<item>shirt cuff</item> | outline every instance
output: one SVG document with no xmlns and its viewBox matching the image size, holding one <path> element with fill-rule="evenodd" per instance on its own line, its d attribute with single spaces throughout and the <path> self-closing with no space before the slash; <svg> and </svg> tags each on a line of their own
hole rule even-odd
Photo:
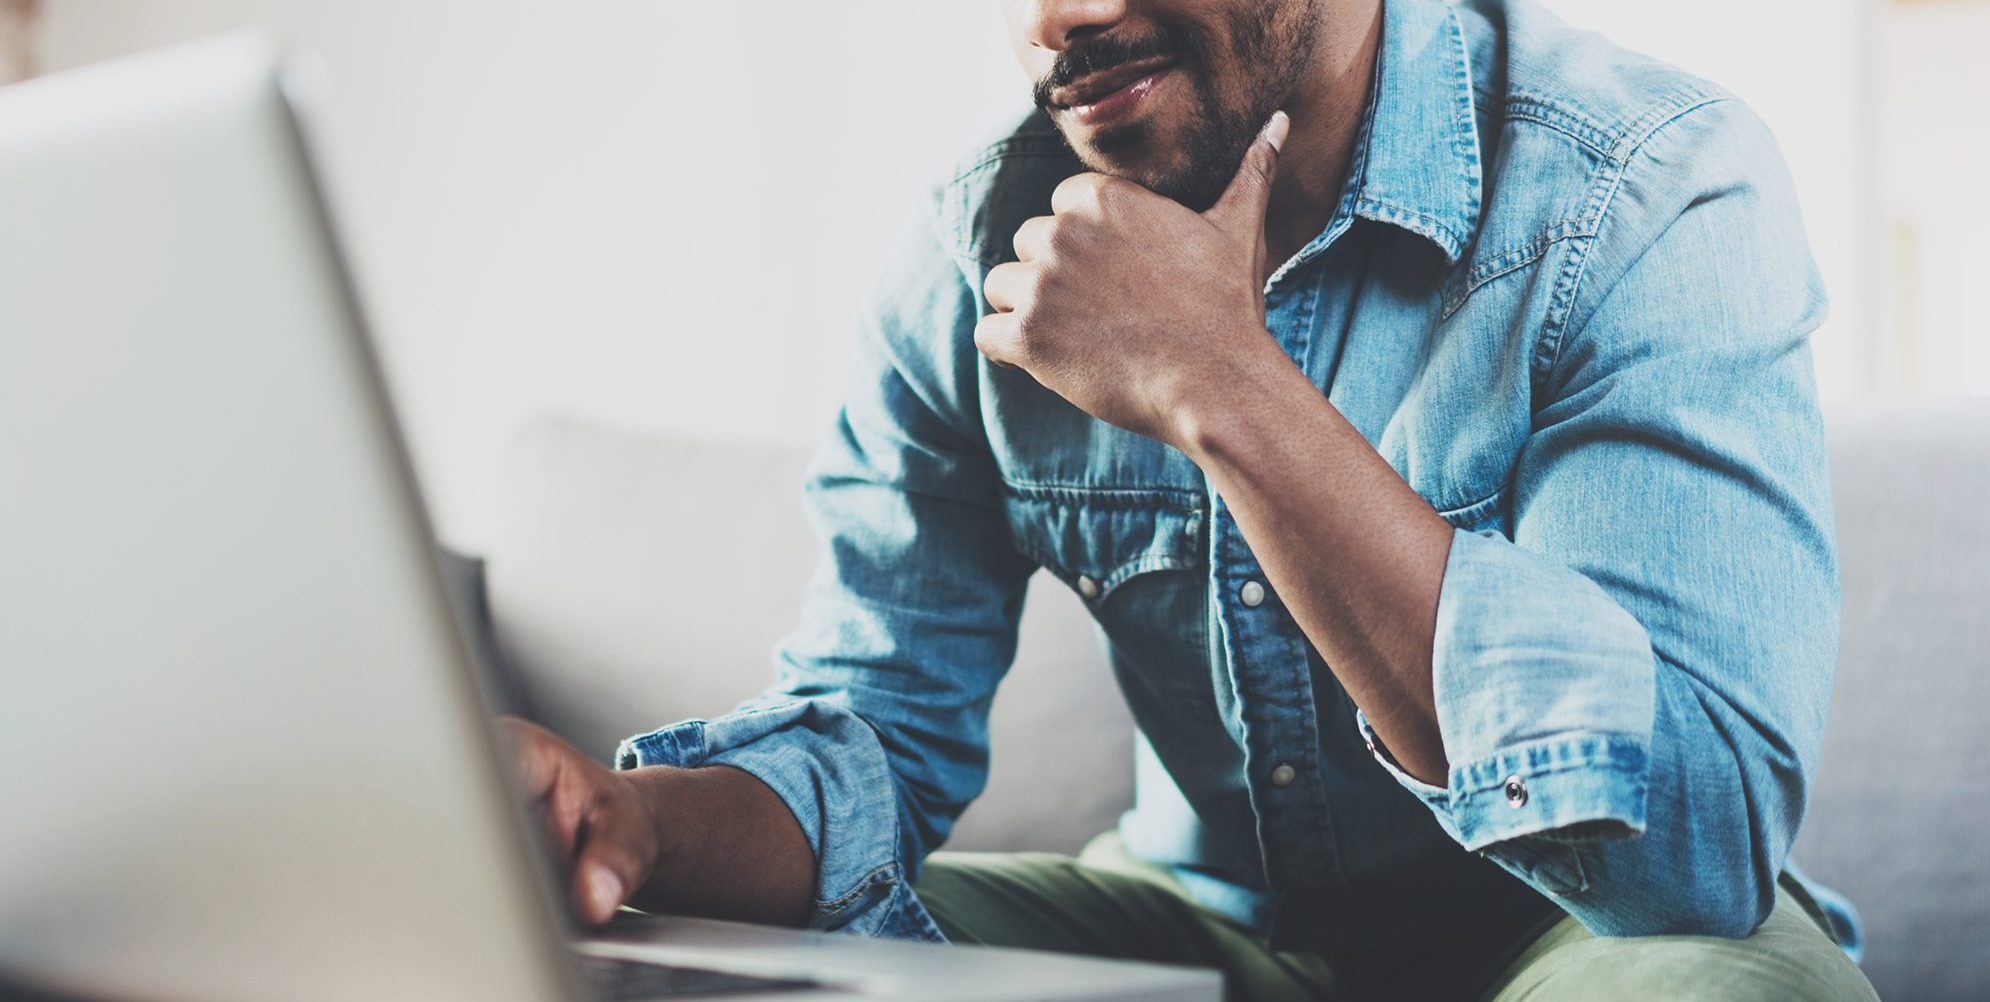
<svg viewBox="0 0 1990 1002">
<path fill-rule="evenodd" d="M 814 929 L 939 942 L 945 939 L 912 890 L 900 849 L 896 788 L 875 733 L 859 716 L 842 707 L 816 700 L 801 699 L 746 707 L 713 720 L 689 720 L 622 741 L 615 758 L 618 770 L 657 765 L 691 768 L 720 765 L 741 769 L 761 780 L 784 801 L 802 828 L 818 860 L 818 884 L 809 924 Z"/>
<path fill-rule="evenodd" d="M 1356 710 L 1356 723 L 1373 756 L 1393 778 L 1426 804 L 1449 835 L 1465 849 L 1474 851 L 1523 836 L 1551 834 L 1564 838 L 1627 836 L 1645 830 L 1646 748 L 1634 740 L 1612 736 L 1576 736 L 1532 742 L 1471 762 L 1451 766 L 1445 788 L 1428 784 L 1400 769 L 1362 711 Z"/>
<path fill-rule="evenodd" d="M 1524 836 L 1543 835 L 1565 840 L 1626 836 L 1643 831 L 1649 759 L 1656 708 L 1657 663 L 1644 628 L 1591 579 L 1493 533 L 1455 532 L 1440 594 L 1433 646 L 1432 680 L 1440 734 L 1450 768 L 1442 788 L 1414 779 L 1395 764 L 1363 713 L 1356 722 L 1379 764 L 1431 808 L 1446 831 L 1469 851 Z"/>
</svg>

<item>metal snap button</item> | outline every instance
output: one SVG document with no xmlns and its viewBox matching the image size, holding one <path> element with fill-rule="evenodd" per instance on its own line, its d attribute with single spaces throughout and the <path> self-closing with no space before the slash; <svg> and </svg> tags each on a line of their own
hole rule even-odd
<svg viewBox="0 0 1990 1002">
<path fill-rule="evenodd" d="M 1517 775 L 1513 775 L 1506 778 L 1504 782 L 1504 793 L 1510 807 L 1517 809 L 1522 807 L 1528 802 L 1529 793 L 1522 779 Z"/>
<path fill-rule="evenodd" d="M 1255 580 L 1246 582 L 1241 588 L 1239 594 L 1240 601 L 1248 608 L 1257 608 L 1266 600 L 1266 589 L 1261 583 Z"/>
<path fill-rule="evenodd" d="M 1276 787 L 1285 787 L 1291 784 L 1296 777 L 1296 771 L 1290 764 L 1280 763 L 1272 769 L 1269 777 L 1272 784 Z"/>
</svg>

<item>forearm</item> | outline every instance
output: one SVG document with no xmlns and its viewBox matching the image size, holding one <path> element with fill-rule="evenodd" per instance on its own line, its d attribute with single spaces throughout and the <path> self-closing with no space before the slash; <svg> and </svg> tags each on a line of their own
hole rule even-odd
<svg viewBox="0 0 1990 1002">
<path fill-rule="evenodd" d="M 1237 378 L 1224 380 L 1221 394 L 1183 408 L 1182 444 L 1222 498 L 1285 606 L 1406 772 L 1442 784 L 1447 764 L 1435 713 L 1431 666 L 1437 607 L 1452 530 L 1273 344 L 1271 350 L 1246 362 Z"/>
<path fill-rule="evenodd" d="M 653 878 L 633 898 L 643 909 L 797 927 L 808 920 L 817 880 L 817 863 L 805 834 L 788 807 L 771 788 L 746 771 L 721 765 L 687 769 L 656 765 L 622 772 L 636 787 L 656 818 L 660 852 Z"/>
</svg>

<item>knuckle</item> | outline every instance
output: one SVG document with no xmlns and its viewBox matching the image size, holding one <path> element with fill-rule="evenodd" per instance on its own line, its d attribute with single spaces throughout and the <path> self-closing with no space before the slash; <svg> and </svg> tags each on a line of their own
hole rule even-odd
<svg viewBox="0 0 1990 1002">
<path fill-rule="evenodd" d="M 1090 174 L 1077 174 L 1063 180 L 1053 189 L 1052 198 L 1053 202 L 1076 198 L 1082 194 L 1095 176 Z"/>
<path fill-rule="evenodd" d="M 1250 160 L 1250 171 L 1259 182 L 1268 185 L 1272 182 L 1275 170 L 1275 162 L 1274 155 L 1266 153 L 1254 156 Z"/>
<path fill-rule="evenodd" d="M 998 347 L 997 335 L 995 329 L 994 317 L 991 315 L 978 322 L 973 335 L 973 341 L 977 349 L 984 354 L 993 355 Z"/>
<path fill-rule="evenodd" d="M 1059 184 L 1053 193 L 1052 204 L 1071 210 L 1096 214 L 1105 211 L 1122 200 L 1121 189 L 1131 183 L 1112 176 L 1096 173 L 1083 173 L 1068 178 Z"/>
<path fill-rule="evenodd" d="M 544 731 L 536 727 L 525 725 L 507 733 L 507 737 L 515 754 L 534 762 L 551 762 L 556 756 L 557 748 Z"/>
<path fill-rule="evenodd" d="M 975 329 L 974 339 L 977 349 L 991 360 L 1004 365 L 1014 365 L 1027 360 L 1029 356 L 1029 331 L 1031 324 L 1027 313 L 985 316 Z"/>
<path fill-rule="evenodd" d="M 1025 302 L 1033 305 L 1043 298 L 1047 292 L 1055 288 L 1063 271 L 1055 267 L 1039 267 L 1032 270 L 1025 284 Z"/>
<path fill-rule="evenodd" d="M 1024 222 L 1017 230 L 1012 239 L 1012 246 L 1018 259 L 1026 259 L 1031 256 L 1033 244 L 1037 241 L 1041 227 L 1034 218 Z"/>
<path fill-rule="evenodd" d="M 1047 220 L 1042 228 L 1042 242 L 1045 247 L 1054 252 L 1070 250 L 1076 245 L 1081 228 L 1075 225 L 1071 219 L 1054 217 Z"/>
<path fill-rule="evenodd" d="M 1021 266 L 1013 263 L 999 266 L 991 270 L 983 284 L 983 296 L 993 308 L 1006 309 L 1013 305 L 1020 291 L 1018 270 Z"/>
<path fill-rule="evenodd" d="M 1136 186 L 1131 182 L 1116 177 L 1100 176 L 1091 189 L 1091 197 L 1094 205 L 1104 214 L 1113 214 L 1123 211 L 1134 196 Z"/>
<path fill-rule="evenodd" d="M 586 809 L 584 813 L 590 816 L 612 816 L 618 814 L 623 806 L 621 799 L 618 795 L 621 791 L 610 776 L 606 781 L 599 777 L 592 777 L 585 790 Z"/>
<path fill-rule="evenodd" d="M 1036 346 L 1040 336 L 1040 325 L 1036 317 L 1032 315 L 1018 316 L 1009 340 L 1009 354 L 1017 359 L 1026 361 L 1034 358 Z"/>
</svg>

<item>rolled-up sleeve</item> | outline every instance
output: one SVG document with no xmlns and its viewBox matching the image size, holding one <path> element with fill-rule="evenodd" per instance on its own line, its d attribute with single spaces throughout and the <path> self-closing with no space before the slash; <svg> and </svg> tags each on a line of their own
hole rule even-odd
<svg viewBox="0 0 1990 1002">
<path fill-rule="evenodd" d="M 994 689 L 1013 659 L 1024 590 L 1033 566 L 1015 552 L 999 503 L 999 478 L 979 422 L 972 334 L 979 300 L 926 217 L 917 222 L 888 265 L 884 284 L 863 325 L 855 384 L 809 475 L 806 507 L 826 552 L 806 593 L 801 624 L 777 651 L 777 683 L 724 717 L 678 724 L 623 742 L 619 765 L 733 766 L 765 781 L 789 806 L 816 853 L 819 876 L 812 927 L 892 937 L 942 938 L 909 886 L 926 854 L 943 842 L 960 813 L 985 785 L 988 764 L 987 721 Z"/>
<path fill-rule="evenodd" d="M 1533 428 L 1510 477 L 1505 531 L 1455 533 L 1441 591 L 1432 661 L 1437 714 L 1450 769 L 1443 788 L 1416 781 L 1376 745 L 1378 760 L 1428 805 L 1451 836 L 1534 884 L 1600 936 L 1681 933 L 1746 936 L 1771 910 L 1776 879 L 1797 831 L 1821 739 L 1837 642 L 1838 594 L 1823 444 L 1807 342 L 1824 309 L 1790 184 L 1768 131 L 1739 103 L 1721 100 L 1664 124 L 1627 160 L 1603 227 L 1575 251 L 1580 279 L 1541 345 Z"/>
</svg>

